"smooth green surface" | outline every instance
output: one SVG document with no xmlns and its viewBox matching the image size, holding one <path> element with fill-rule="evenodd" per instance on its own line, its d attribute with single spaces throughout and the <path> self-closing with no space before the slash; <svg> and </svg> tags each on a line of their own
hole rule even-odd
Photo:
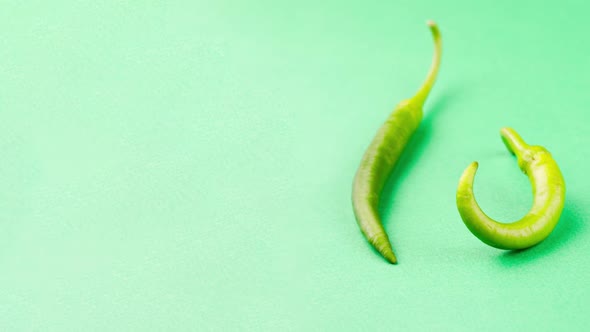
<svg viewBox="0 0 590 332">
<path fill-rule="evenodd" d="M 588 167 L 590 136 L 590 68 L 586 1 L 461 1 L 305 2 L 153 1 L 0 1 L 0 295 L 0 331 L 275 330 L 285 331 L 434 330 L 472 331 L 583 330 L 590 322 L 590 252 Z M 545 145 L 559 164 L 569 188 L 561 222 L 544 243 L 517 254 L 487 247 L 467 231 L 455 208 L 455 188 L 462 170 L 473 159 L 481 163 L 475 190 L 479 203 L 492 218 L 514 220 L 528 212 L 532 199 L 530 185 L 498 141 L 497 132 L 503 126 L 516 127 L 529 143 Z M 364 150 L 395 104 L 416 91 L 430 62 L 432 43 L 423 22 L 432 17 L 440 26 L 446 47 L 439 79 L 425 107 L 424 120 L 385 193 L 383 217 L 400 265 L 391 266 L 369 248 L 355 223 L 350 200 L 352 180 Z"/>
</svg>

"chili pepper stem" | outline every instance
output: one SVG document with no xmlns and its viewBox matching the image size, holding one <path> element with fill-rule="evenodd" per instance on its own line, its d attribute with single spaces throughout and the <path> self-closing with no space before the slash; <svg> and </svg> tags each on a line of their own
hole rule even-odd
<svg viewBox="0 0 590 332">
<path fill-rule="evenodd" d="M 507 128 L 502 128 L 500 132 L 502 140 L 506 146 L 509 151 L 513 154 L 520 155 L 525 149 L 529 148 L 529 146 L 514 129 L 506 127 Z"/>
<path fill-rule="evenodd" d="M 435 22 L 431 20 L 427 21 L 427 23 L 431 31 L 434 42 L 435 49 L 432 62 L 431 67 L 423 84 L 412 100 L 414 102 L 421 107 L 424 103 L 431 89 L 434 84 L 440 66 L 442 51 L 442 42 L 439 28 Z"/>
</svg>

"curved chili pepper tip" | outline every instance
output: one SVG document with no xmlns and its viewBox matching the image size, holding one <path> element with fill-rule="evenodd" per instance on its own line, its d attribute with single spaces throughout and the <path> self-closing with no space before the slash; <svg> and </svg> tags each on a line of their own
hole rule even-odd
<svg viewBox="0 0 590 332">
<path fill-rule="evenodd" d="M 477 161 L 474 161 L 466 168 L 461 176 L 457 198 L 458 201 L 466 199 L 470 199 L 473 193 L 472 189 L 475 175 L 479 165 Z"/>
<path fill-rule="evenodd" d="M 390 263 L 396 265 L 397 263 L 397 259 L 392 250 L 388 252 L 381 252 L 381 253 L 386 260 Z"/>
</svg>

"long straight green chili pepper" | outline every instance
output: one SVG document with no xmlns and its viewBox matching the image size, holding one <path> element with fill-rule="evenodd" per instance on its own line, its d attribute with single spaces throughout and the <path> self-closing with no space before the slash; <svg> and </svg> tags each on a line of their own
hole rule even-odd
<svg viewBox="0 0 590 332">
<path fill-rule="evenodd" d="M 534 199 L 532 208 L 522 219 L 510 224 L 500 223 L 487 216 L 481 209 L 475 200 L 472 187 L 478 163 L 474 162 L 468 166 L 461 177 L 458 187 L 456 199 L 459 212 L 465 224 L 472 233 L 486 244 L 501 249 L 522 249 L 530 247 L 544 240 L 552 231 L 558 222 L 564 205 L 565 197 L 565 182 L 558 166 L 548 151 L 540 146 L 530 146 L 512 129 L 504 127 L 501 131 L 501 136 L 506 146 L 510 152 L 516 155 L 519 167 L 528 176 L 533 188 Z"/>
<path fill-rule="evenodd" d="M 378 208 L 381 192 L 390 174 L 411 137 L 418 127 L 422 118 L 422 107 L 435 81 L 440 64 L 442 46 L 440 33 L 438 28 L 434 22 L 430 21 L 428 23 L 434 40 L 435 50 L 430 70 L 425 81 L 414 97 L 403 101 L 397 105 L 389 117 L 379 130 L 363 156 L 361 163 L 354 180 L 352 196 L 353 208 L 357 222 L 363 234 L 373 247 L 388 261 L 394 265 L 397 261 L 387 235 L 382 225 L 378 212 Z"/>
</svg>

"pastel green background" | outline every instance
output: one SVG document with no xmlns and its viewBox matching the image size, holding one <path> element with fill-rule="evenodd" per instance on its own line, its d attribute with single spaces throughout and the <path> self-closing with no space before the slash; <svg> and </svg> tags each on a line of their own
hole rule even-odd
<svg viewBox="0 0 590 332">
<path fill-rule="evenodd" d="M 588 226 L 588 187 L 590 78 L 587 1 L 358 1 L 237 2 L 229 1 L 0 1 L 0 331 L 380 331 L 403 330 L 503 331 L 582 330 L 590 325 L 590 234 Z M 545 243 L 521 253 L 502 251 L 486 246 L 469 233 L 456 211 L 454 194 L 460 174 L 471 161 L 480 161 L 475 190 L 480 204 L 492 217 L 508 221 L 520 218 L 533 202 L 530 185 L 502 144 L 498 132 L 502 126 L 513 126 L 529 143 L 545 145 L 558 161 L 568 185 L 566 206 L 559 225 Z M 391 266 L 370 249 L 355 223 L 350 202 L 352 177 L 372 136 L 398 101 L 412 95 L 425 76 L 432 55 L 432 42 L 424 22 L 431 17 L 439 23 L 445 44 L 441 73 L 425 108 L 425 119 L 384 192 L 383 218 L 400 263 Z"/>
</svg>

